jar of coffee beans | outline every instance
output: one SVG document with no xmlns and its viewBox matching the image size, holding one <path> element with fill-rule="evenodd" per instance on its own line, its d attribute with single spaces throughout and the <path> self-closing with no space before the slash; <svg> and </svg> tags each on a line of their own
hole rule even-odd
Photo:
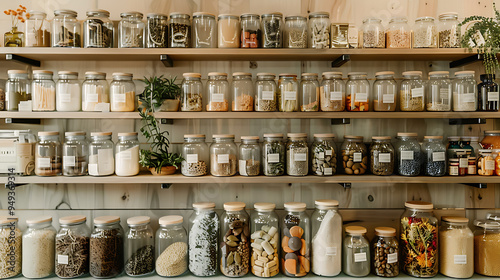
<svg viewBox="0 0 500 280">
<path fill-rule="evenodd" d="M 417 133 L 398 133 L 397 135 L 398 141 L 395 146 L 396 148 L 396 158 L 397 170 L 399 175 L 408 176 L 417 176 L 421 173 L 422 156 L 421 149 L 419 144 L 417 140 Z"/>
<path fill-rule="evenodd" d="M 391 175 L 394 170 L 394 161 L 395 153 L 393 145 L 391 143 L 391 136 L 373 136 L 372 139 L 372 143 L 370 147 L 370 168 L 371 172 L 375 175 Z"/>
<path fill-rule="evenodd" d="M 363 140 L 363 136 L 355 136 L 345 135 L 344 138 L 344 142 L 341 147 L 341 154 L 343 162 L 343 173 L 350 175 L 359 175 L 363 174 L 367 171 L 368 167 L 368 152 Z"/>
<path fill-rule="evenodd" d="M 375 275 L 383 277 L 394 277 L 399 275 L 399 266 L 398 255 L 399 247 L 398 242 L 396 236 L 396 230 L 391 227 L 376 227 L 375 230 L 375 236 L 372 242 L 372 255 L 373 263 L 372 268 Z"/>
<path fill-rule="evenodd" d="M 124 257 L 123 238 L 124 234 L 123 229 L 120 224 L 120 217 L 116 216 L 103 216 L 94 218 L 94 228 L 90 237 L 90 275 L 95 278 L 111 278 L 117 276 L 122 273 L 124 265 Z"/>
<path fill-rule="evenodd" d="M 446 173 L 446 146 L 442 142 L 443 136 L 424 136 L 424 142 L 422 146 L 422 149 L 425 175 L 432 176 L 444 176 Z"/>
</svg>

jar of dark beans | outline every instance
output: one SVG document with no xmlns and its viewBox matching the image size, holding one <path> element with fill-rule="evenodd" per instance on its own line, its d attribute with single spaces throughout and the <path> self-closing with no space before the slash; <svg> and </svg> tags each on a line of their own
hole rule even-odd
<svg viewBox="0 0 500 280">
<path fill-rule="evenodd" d="M 478 86 L 479 102 L 479 111 L 499 111 L 499 88 L 497 83 L 495 83 L 495 74 L 484 74 L 480 76 L 481 82 Z"/>
<path fill-rule="evenodd" d="M 375 230 L 375 236 L 372 242 L 372 256 L 373 264 L 372 268 L 375 275 L 383 277 L 394 277 L 399 275 L 399 266 L 398 255 L 399 247 L 398 242 L 396 236 L 396 229 L 389 227 L 376 227 Z"/>
<path fill-rule="evenodd" d="M 368 168 L 368 152 L 363 140 L 363 136 L 354 136 L 346 135 L 344 137 L 344 141 L 341 147 L 341 154 L 343 162 L 343 172 L 349 175 L 360 175 L 365 173 Z"/>
<path fill-rule="evenodd" d="M 173 48 L 187 48 L 191 47 L 191 29 L 190 16 L 186 14 L 178 13 L 171 13 L 169 23 L 169 40 L 168 47 Z"/>
<path fill-rule="evenodd" d="M 262 35 L 262 48 L 282 48 L 282 39 L 283 25 L 282 21 L 283 15 L 280 13 L 272 13 L 270 14 L 266 14 L 262 15 L 261 25 Z"/>
<path fill-rule="evenodd" d="M 398 141 L 395 146 L 396 150 L 396 158 L 397 170 L 399 175 L 408 176 L 417 176 L 420 174 L 422 161 L 421 148 L 417 140 L 417 133 L 398 133 L 397 135 Z"/>
<path fill-rule="evenodd" d="M 154 271 L 155 267 L 154 233 L 150 225 L 150 217 L 146 216 L 138 216 L 127 219 L 127 222 L 129 229 L 126 234 L 124 254 L 125 252 L 125 265 L 124 269 L 127 275 L 132 276 L 144 276 L 150 274 Z"/>
<path fill-rule="evenodd" d="M 123 229 L 120 224 L 120 217 L 116 216 L 102 216 L 94 219 L 94 228 L 90 237 L 90 275 L 95 278 L 111 278 L 119 275 L 123 270 L 124 263 L 123 244 Z"/>
<path fill-rule="evenodd" d="M 446 173 L 446 146 L 442 143 L 443 136 L 424 136 L 424 142 L 422 146 L 422 154 L 424 163 L 423 166 L 425 175 L 430 176 L 444 176 Z"/>
<path fill-rule="evenodd" d="M 373 136 L 372 139 L 372 143 L 370 147 L 370 168 L 371 172 L 375 175 L 391 175 L 394 171 L 394 161 L 395 153 L 393 145 L 391 143 L 391 136 Z"/>
<path fill-rule="evenodd" d="M 151 13 L 147 15 L 146 36 L 146 40 L 145 38 L 147 48 L 167 48 L 168 44 L 168 16 L 163 14 L 157 13 Z"/>
</svg>

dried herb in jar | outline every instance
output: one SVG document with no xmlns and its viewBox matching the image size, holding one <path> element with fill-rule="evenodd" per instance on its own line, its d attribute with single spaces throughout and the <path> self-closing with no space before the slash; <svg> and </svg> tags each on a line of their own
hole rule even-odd
<svg viewBox="0 0 500 280">
<path fill-rule="evenodd" d="M 123 269 L 123 239 L 118 229 L 102 229 L 98 234 L 93 234 L 90 240 L 90 272 L 93 277 L 113 277 L 120 274 Z"/>
<path fill-rule="evenodd" d="M 420 277 L 431 277 L 437 274 L 438 270 L 438 246 L 437 227 L 432 224 L 428 218 L 423 218 L 403 217 L 401 220 L 401 239 L 402 267 L 405 272 L 410 275 Z"/>
<path fill-rule="evenodd" d="M 152 272 L 155 268 L 154 246 L 148 245 L 140 248 L 126 261 L 125 266 L 125 270 L 128 275 L 136 275 L 134 276 L 144 275 Z"/>
<path fill-rule="evenodd" d="M 71 278 L 83 275 L 89 272 L 89 238 L 87 237 L 76 235 L 73 231 L 69 230 L 63 235 L 58 235 L 56 238 L 56 254 L 58 261 L 56 261 L 55 270 L 56 275 L 61 278 Z"/>
</svg>

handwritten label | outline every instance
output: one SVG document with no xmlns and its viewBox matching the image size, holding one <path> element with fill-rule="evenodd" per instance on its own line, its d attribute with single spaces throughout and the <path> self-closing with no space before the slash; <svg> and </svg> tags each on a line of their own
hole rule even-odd
<svg viewBox="0 0 500 280">
<path fill-rule="evenodd" d="M 366 93 L 356 93 L 355 96 L 355 102 L 367 102 L 368 100 L 368 94 Z"/>
<path fill-rule="evenodd" d="M 262 100 L 274 100 L 274 92 L 272 91 L 262 91 Z"/>
<path fill-rule="evenodd" d="M 336 256 L 337 254 L 337 247 L 326 247 L 326 255 L 329 256 Z"/>
<path fill-rule="evenodd" d="M 307 154 L 303 153 L 298 153 L 294 154 L 294 161 L 303 162 L 305 162 L 307 159 Z"/>
<path fill-rule="evenodd" d="M 495 170 L 495 161 L 493 160 L 485 160 L 485 170 Z"/>
<path fill-rule="evenodd" d="M 473 93 L 464 93 L 466 94 L 462 94 L 462 102 L 465 103 L 474 103 L 476 100 L 475 94 Z"/>
<path fill-rule="evenodd" d="M 460 158 L 459 161 L 459 167 L 462 168 L 468 168 L 468 159 L 466 158 Z"/>
<path fill-rule="evenodd" d="M 50 168 L 51 166 L 51 159 L 49 158 L 38 158 L 37 161 L 37 167 L 42 168 Z"/>
<path fill-rule="evenodd" d="M 414 151 L 401 151 L 401 160 L 413 160 L 414 158 Z"/>
<path fill-rule="evenodd" d="M 398 260 L 398 253 L 391 253 L 393 254 L 388 254 L 387 257 L 387 261 L 389 264 L 396 263 Z"/>
<path fill-rule="evenodd" d="M 113 94 L 113 101 L 119 103 L 125 103 L 126 101 L 126 95 L 123 93 L 117 93 Z"/>
<path fill-rule="evenodd" d="M 69 259 L 68 255 L 58 255 L 57 258 L 58 264 L 67 264 L 65 265 L 69 264 Z"/>
<path fill-rule="evenodd" d="M 466 265 L 467 263 L 467 255 L 454 255 L 454 264 Z"/>
<path fill-rule="evenodd" d="M 323 152 L 319 152 L 318 155 L 318 159 L 323 160 L 325 156 L 325 153 Z"/>
<path fill-rule="evenodd" d="M 324 175 L 333 175 L 333 169 L 331 168 L 324 168 Z"/>
<path fill-rule="evenodd" d="M 488 92 L 487 97 L 487 101 L 490 102 L 499 101 L 499 92 Z"/>
<path fill-rule="evenodd" d="M 87 93 L 85 97 L 86 97 L 86 102 L 95 103 L 99 102 L 98 101 L 98 94 L 92 93 Z"/>
<path fill-rule="evenodd" d="M 297 93 L 294 91 L 285 91 L 284 94 L 284 99 L 286 100 L 295 101 L 297 98 Z"/>
</svg>

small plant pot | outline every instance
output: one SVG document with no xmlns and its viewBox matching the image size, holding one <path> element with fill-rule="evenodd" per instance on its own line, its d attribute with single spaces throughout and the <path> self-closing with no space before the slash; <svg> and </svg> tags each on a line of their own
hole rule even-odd
<svg viewBox="0 0 500 280">
<path fill-rule="evenodd" d="M 165 99 L 162 104 L 159 108 L 158 111 L 163 112 L 174 112 L 178 111 L 180 102 L 180 100 L 176 99 Z"/>
<path fill-rule="evenodd" d="M 153 176 L 154 175 L 170 175 L 174 174 L 177 170 L 178 169 L 174 166 L 166 166 L 161 168 L 160 173 L 158 173 L 156 172 L 156 168 L 149 168 L 149 169 Z"/>
</svg>

